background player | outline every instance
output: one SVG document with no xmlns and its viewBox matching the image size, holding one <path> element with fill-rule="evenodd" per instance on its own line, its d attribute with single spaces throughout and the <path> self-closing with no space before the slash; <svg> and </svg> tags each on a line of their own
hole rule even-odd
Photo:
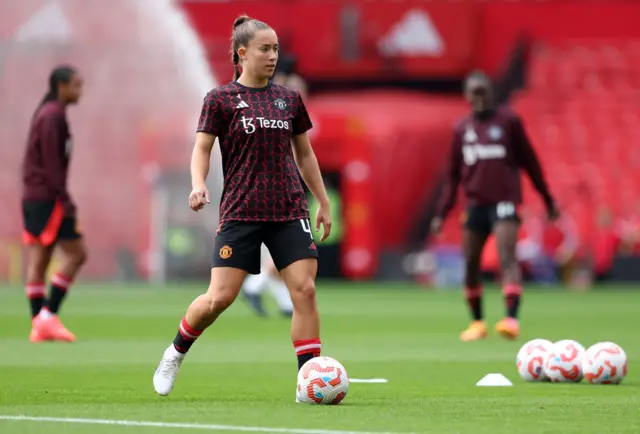
<svg viewBox="0 0 640 434">
<path fill-rule="evenodd" d="M 465 79 L 465 95 L 472 108 L 472 113 L 460 121 L 454 132 L 447 183 L 435 217 L 431 224 L 431 232 L 438 233 L 441 229 L 443 222 L 455 203 L 458 185 L 462 183 L 467 201 L 466 219 L 463 234 L 463 247 L 466 265 L 465 274 L 465 295 L 470 308 L 473 320 L 468 328 L 460 335 L 463 342 L 487 337 L 487 326 L 483 318 L 482 303 L 483 289 L 480 278 L 480 266 L 482 250 L 490 233 L 495 232 L 506 306 L 506 318 L 497 324 L 496 329 L 503 337 L 515 339 L 519 333 L 518 312 L 522 290 L 520 269 L 516 257 L 516 247 L 519 223 L 517 207 L 521 202 L 521 189 L 520 168 L 526 171 L 543 200 L 550 218 L 555 219 L 558 213 L 538 160 L 519 117 L 507 107 L 494 108 L 492 97 L 492 90 L 489 79 L 482 72 L 475 72 Z"/>
<path fill-rule="evenodd" d="M 28 138 L 28 142 L 23 162 L 23 197 L 22 206 L 24 222 L 23 242 L 28 246 L 28 258 L 26 291 L 31 307 L 32 321 L 31 342 L 38 342 L 48 340 L 75 341 L 75 336 L 63 326 L 58 317 L 61 304 L 71 284 L 87 258 L 86 248 L 77 227 L 76 207 L 67 189 L 67 182 L 72 145 L 72 137 L 66 117 L 67 106 L 78 102 L 82 94 L 83 79 L 73 67 L 61 66 L 51 72 L 48 92 L 34 114 Z M 53 254 L 56 245 L 61 258 L 60 266 L 51 278 L 49 298 L 45 300 L 45 275 Z"/>
<path fill-rule="evenodd" d="M 276 33 L 265 23 L 242 16 L 233 23 L 232 56 L 235 72 L 233 82 L 210 91 L 205 98 L 198 127 L 191 165 L 193 189 L 189 198 L 191 209 L 198 211 L 210 201 L 205 182 L 209 169 L 210 155 L 215 139 L 219 136 L 224 174 L 224 185 L 221 202 L 221 222 L 216 239 L 210 285 L 207 292 L 195 299 L 189 307 L 173 342 L 165 351 L 153 379 L 155 391 L 162 396 L 170 393 L 185 355 L 193 343 L 234 301 L 247 274 L 260 273 L 260 244 L 265 243 L 291 294 L 293 309 L 291 336 L 298 361 L 298 370 L 307 361 L 321 353 L 319 316 L 315 296 L 315 278 L 317 271 L 317 251 L 313 239 L 305 193 L 296 168 L 319 203 L 316 219 L 316 231 L 323 225 L 323 240 L 329 235 L 331 226 L 329 204 L 318 164 L 307 134 L 312 125 L 299 93 L 271 82 L 278 58 L 278 41 Z"/>
<path fill-rule="evenodd" d="M 270 253 L 265 244 L 262 244 L 261 251 L 261 269 L 259 274 L 247 276 L 242 287 L 242 292 L 245 298 L 254 311 L 260 316 L 268 316 L 262 301 L 262 295 L 265 290 L 270 290 L 275 300 L 282 315 L 289 317 L 293 314 L 293 304 L 288 290 L 274 263 Z"/>
<path fill-rule="evenodd" d="M 273 82 L 298 91 L 304 100 L 306 100 L 308 93 L 308 87 L 305 80 L 297 71 L 297 61 L 294 56 L 289 55 L 280 60 L 279 59 L 278 69 L 273 78 Z"/>
</svg>

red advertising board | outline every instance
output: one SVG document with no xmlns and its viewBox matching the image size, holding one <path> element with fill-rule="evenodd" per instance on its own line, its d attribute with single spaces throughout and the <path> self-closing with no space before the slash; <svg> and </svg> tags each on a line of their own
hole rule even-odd
<svg viewBox="0 0 640 434">
<path fill-rule="evenodd" d="M 480 48 L 477 54 L 477 64 L 491 72 L 495 72 L 503 63 L 517 38 L 526 35 L 532 40 L 554 43 L 575 40 L 599 39 L 603 40 L 640 39 L 640 27 L 637 23 L 640 12 L 640 2 L 624 0 L 592 1 L 588 2 L 581 0 L 564 0 L 566 1 L 530 2 L 523 1 L 506 3 L 495 1 L 483 5 L 481 15 L 482 27 Z"/>
<path fill-rule="evenodd" d="M 361 78 L 449 76 L 462 75 L 472 67 L 476 48 L 479 8 L 473 5 L 457 3 L 433 3 L 416 0 L 397 2 L 358 0 L 347 3 L 335 0 L 319 2 L 292 2 L 284 0 L 272 0 L 268 2 L 187 2 L 184 6 L 205 44 L 217 75 L 231 74 L 228 57 L 232 21 L 239 15 L 244 13 L 268 23 L 277 31 L 284 50 L 295 53 L 301 73 L 308 76 L 323 77 L 357 77 Z"/>
<path fill-rule="evenodd" d="M 461 0 L 457 1 L 417 0 L 327 0 L 321 1 L 299 0 L 282 0 L 256 1 L 238 0 L 233 2 L 189 1 L 184 3 L 184 7 L 205 43 L 216 74 L 220 79 L 231 72 L 228 57 L 231 24 L 238 15 L 245 13 L 267 22 L 277 30 L 284 48 L 296 55 L 302 73 L 309 77 L 394 78 L 454 77 L 463 75 L 476 66 L 495 73 L 504 63 L 517 38 L 527 35 L 535 40 L 556 42 L 577 38 L 640 38 L 640 26 L 635 25 L 640 12 L 640 2 L 633 0 L 559 0 L 547 1 Z"/>
</svg>

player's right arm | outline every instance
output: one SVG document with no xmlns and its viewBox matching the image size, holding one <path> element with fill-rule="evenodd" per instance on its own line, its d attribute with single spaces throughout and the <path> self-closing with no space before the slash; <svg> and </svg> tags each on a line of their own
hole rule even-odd
<svg viewBox="0 0 640 434">
<path fill-rule="evenodd" d="M 202 209 L 206 204 L 210 202 L 209 192 L 206 186 L 206 178 L 209 172 L 211 152 L 213 148 L 216 136 L 205 132 L 197 132 L 194 147 L 192 153 L 190 169 L 192 185 L 192 191 L 189 197 L 189 203 L 191 208 L 195 211 Z"/>
<path fill-rule="evenodd" d="M 209 171 L 211 152 L 213 148 L 216 137 L 219 136 L 219 126 L 222 122 L 222 115 L 218 98 L 214 89 L 205 96 L 198 125 L 194 147 L 192 153 L 190 168 L 192 187 L 192 191 L 189 197 L 189 205 L 195 211 L 202 209 L 206 204 L 210 202 L 209 192 L 206 186 L 206 179 Z"/>
<path fill-rule="evenodd" d="M 460 141 L 461 135 L 457 127 L 454 132 L 450 150 L 448 166 L 446 174 L 445 183 L 442 195 L 437 208 L 436 214 L 431 223 L 431 229 L 432 233 L 439 233 L 442 227 L 444 221 L 455 204 L 458 188 L 461 179 L 462 163 L 462 153 Z"/>
</svg>

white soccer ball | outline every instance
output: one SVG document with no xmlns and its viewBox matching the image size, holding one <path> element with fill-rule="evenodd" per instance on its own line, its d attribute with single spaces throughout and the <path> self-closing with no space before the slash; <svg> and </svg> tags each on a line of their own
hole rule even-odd
<svg viewBox="0 0 640 434">
<path fill-rule="evenodd" d="M 583 377 L 582 366 L 582 362 L 585 352 L 584 347 L 578 342 L 571 340 L 562 340 L 555 343 L 547 354 L 547 356 L 544 367 L 545 375 L 553 382 L 579 382 Z"/>
<path fill-rule="evenodd" d="M 516 362 L 518 373 L 522 379 L 529 382 L 538 381 L 545 381 L 547 378 L 544 369 L 544 364 L 548 353 L 553 345 L 551 341 L 544 339 L 533 339 L 523 345 L 517 355 Z"/>
<path fill-rule="evenodd" d="M 583 360 L 582 367 L 584 376 L 587 381 L 592 384 L 618 384 L 627 376 L 628 362 L 626 354 L 622 348 L 616 344 L 611 342 L 602 342 L 592 345 L 586 352 Z"/>
<path fill-rule="evenodd" d="M 349 385 L 349 378 L 346 370 L 338 361 L 332 358 L 321 356 L 312 359 L 305 363 L 298 373 L 296 398 L 299 402 L 313 404 L 339 404 L 347 394 Z"/>
</svg>

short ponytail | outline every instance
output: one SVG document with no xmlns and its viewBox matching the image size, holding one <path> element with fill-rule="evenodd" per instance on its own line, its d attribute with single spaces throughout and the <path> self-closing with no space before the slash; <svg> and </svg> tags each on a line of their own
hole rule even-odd
<svg viewBox="0 0 640 434">
<path fill-rule="evenodd" d="M 40 106 L 44 105 L 46 103 L 51 101 L 55 101 L 58 97 L 57 96 L 57 91 L 55 91 L 49 90 L 45 96 L 44 96 L 39 105 Z"/>
<path fill-rule="evenodd" d="M 234 51 L 232 55 L 232 60 L 234 67 L 234 74 L 233 79 L 234 81 L 238 79 L 240 77 L 240 73 L 238 65 L 239 65 L 239 56 L 237 52 L 238 51 Z"/>
</svg>

